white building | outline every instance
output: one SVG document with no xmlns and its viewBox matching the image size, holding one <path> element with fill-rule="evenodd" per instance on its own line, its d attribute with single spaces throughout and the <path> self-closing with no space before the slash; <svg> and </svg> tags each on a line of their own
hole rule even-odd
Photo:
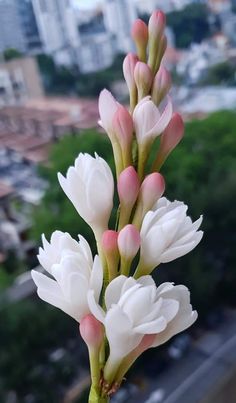
<svg viewBox="0 0 236 403">
<path fill-rule="evenodd" d="M 177 65 L 177 72 L 180 76 L 184 76 L 187 82 L 191 84 L 194 84 L 198 82 L 200 78 L 202 78 L 209 68 L 226 60 L 226 56 L 220 47 L 219 48 L 214 44 L 209 41 L 205 41 L 200 44 L 193 44 L 189 50 L 185 52 L 185 56 L 181 58 L 181 59 Z"/>
<path fill-rule="evenodd" d="M 106 0 L 104 4 L 104 18 L 105 24 L 107 31 L 115 35 L 117 40 L 117 49 L 121 52 L 125 53 L 131 51 L 134 47 L 130 34 L 131 28 L 134 21 L 138 17 L 137 10 L 134 2 L 129 0 Z"/>
<path fill-rule="evenodd" d="M 82 38 L 82 42 L 80 47 L 78 49 L 78 63 L 81 73 L 89 73 L 104 69 L 109 67 L 112 65 L 114 58 L 116 54 L 116 44 L 115 40 L 109 33 L 105 32 L 95 33 Z"/>
<path fill-rule="evenodd" d="M 168 13 L 172 11 L 179 10 L 180 10 L 187 6 L 188 4 L 196 2 L 196 0 L 133 0 L 140 14 L 146 14 L 144 13 L 150 14 L 155 10 L 160 8 L 163 12 Z"/>
<path fill-rule="evenodd" d="M 73 7 L 71 0 L 32 0 L 41 39 L 45 53 L 52 54 L 55 60 L 59 64 L 70 65 L 76 62 L 75 59 L 75 53 L 74 49 L 80 45 L 80 41 L 78 29 L 77 16 Z"/>
</svg>

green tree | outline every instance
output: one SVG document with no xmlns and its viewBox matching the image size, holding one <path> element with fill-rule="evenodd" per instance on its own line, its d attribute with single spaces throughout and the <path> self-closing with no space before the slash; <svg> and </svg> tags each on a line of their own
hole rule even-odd
<svg viewBox="0 0 236 403">
<path fill-rule="evenodd" d="M 69 166 L 73 164 L 75 159 L 80 152 L 86 152 L 94 155 L 95 151 L 107 161 L 113 167 L 111 146 L 109 141 L 105 135 L 92 131 L 87 130 L 83 133 L 73 136 L 66 136 L 57 144 L 53 148 L 50 161 L 50 167 L 41 169 L 41 173 L 49 182 L 49 188 L 40 206 L 35 211 L 33 219 L 34 224 L 32 232 L 35 239 L 38 240 L 43 232 L 48 238 L 52 232 L 56 230 L 68 231 L 72 236 L 76 237 L 79 233 L 83 235 L 94 245 L 94 239 L 90 229 L 79 216 L 71 203 L 67 198 L 60 186 L 57 179 L 57 172 L 65 174 Z"/>
<path fill-rule="evenodd" d="M 219 84 L 228 85 L 235 85 L 236 83 L 236 79 L 235 66 L 229 62 L 223 62 L 209 68 L 205 78 L 204 77 L 200 83 L 200 84 L 205 85 L 221 85 Z"/>
<path fill-rule="evenodd" d="M 174 11 L 168 14 L 167 15 L 167 25 L 173 29 L 175 35 L 176 43 L 177 48 L 185 48 L 189 47 L 193 43 L 200 43 L 204 39 L 210 35 L 210 29 L 208 21 L 208 13 L 207 6 L 203 4 L 190 4 L 183 9 L 178 11 Z"/>
<path fill-rule="evenodd" d="M 19 51 L 17 49 L 11 48 L 6 49 L 3 53 L 4 57 L 4 58 L 6 61 L 10 61 L 10 60 L 23 57 L 23 54 Z"/>
<path fill-rule="evenodd" d="M 60 396 L 63 389 L 70 384 L 72 380 L 78 373 L 78 366 L 79 359 L 78 354 L 71 354 L 67 344 L 69 340 L 74 339 L 78 343 L 77 350 L 79 352 L 82 346 L 75 323 L 67 316 L 55 308 L 40 301 L 24 301 L 13 305 L 1 306 L 1 320 L 4 325 L 0 327 L 0 342 L 2 347 L 0 358 L 0 371 L 1 375 L 0 386 L 0 401 L 6 402 L 6 395 L 9 390 L 15 391 L 19 402 L 25 402 L 25 396 L 29 395 L 33 395 L 36 403 L 45 403 L 49 402 L 56 403 L 60 400 Z M 67 355 L 57 361 L 51 359 L 50 354 L 58 348 L 63 348 L 67 349 Z"/>
</svg>

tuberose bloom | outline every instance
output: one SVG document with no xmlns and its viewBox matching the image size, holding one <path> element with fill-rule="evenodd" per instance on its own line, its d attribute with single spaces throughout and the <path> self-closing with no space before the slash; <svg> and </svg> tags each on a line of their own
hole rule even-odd
<svg viewBox="0 0 236 403">
<path fill-rule="evenodd" d="M 43 233 L 42 238 L 43 247 L 39 248 L 38 260 L 42 267 L 51 274 L 51 269 L 53 265 L 60 262 L 63 256 L 72 254 L 76 253 L 83 254 L 85 259 L 87 259 L 90 265 L 92 261 L 92 256 L 90 248 L 86 240 L 80 235 L 80 242 L 78 242 L 74 239 L 73 239 L 69 233 L 65 233 L 57 230 L 52 233 L 51 238 L 49 243 Z"/>
<path fill-rule="evenodd" d="M 140 233 L 141 237 L 141 245 L 139 269 L 139 275 L 148 274 L 159 264 L 169 262 L 186 254 L 196 247 L 202 238 L 203 232 L 198 230 L 202 222 L 202 215 L 198 220 L 193 223 L 190 217 L 186 214 L 188 206 L 179 201 L 170 202 L 163 196 L 156 204 L 153 209 L 146 214 L 143 221 Z"/>
<path fill-rule="evenodd" d="M 167 340 L 175 334 L 187 328 L 197 319 L 197 312 L 192 310 L 190 303 L 189 292 L 187 288 L 183 286 L 175 286 L 171 283 L 165 283 L 157 287 L 151 276 L 144 276 L 135 281 L 133 278 L 121 275 L 112 281 L 108 286 L 105 293 L 105 303 L 107 311 L 105 313 L 96 302 L 93 291 L 89 291 L 88 296 L 89 304 L 91 311 L 96 318 L 104 324 L 105 329 L 110 348 L 110 355 L 105 370 L 105 376 L 109 376 L 125 357 L 139 345 L 145 335 L 156 335 L 152 347 L 156 346 Z"/>
<path fill-rule="evenodd" d="M 49 253 L 51 266 L 49 269 L 49 260 L 44 267 L 54 278 L 54 279 L 36 271 L 32 270 L 32 277 L 37 287 L 37 293 L 41 299 L 60 309 L 72 317 L 79 322 L 86 315 L 90 313 L 87 300 L 88 289 L 92 289 L 95 300 L 98 302 L 103 282 L 103 271 L 98 255 L 93 261 L 90 247 L 84 238 L 80 237 L 80 241 L 77 246 L 73 251 L 69 250 L 63 249 L 58 254 L 54 243 L 46 245 L 45 253 Z M 53 261 L 53 252 L 54 254 L 54 262 Z"/>
<path fill-rule="evenodd" d="M 136 135 L 138 144 L 145 144 L 151 142 L 165 130 L 170 121 L 172 116 L 173 110 L 172 104 L 169 98 L 168 98 L 166 106 L 162 114 L 160 112 L 156 105 L 151 101 L 150 96 L 146 96 L 143 100 L 139 102 L 135 108 L 133 116 Z"/>
<path fill-rule="evenodd" d="M 58 176 L 59 182 L 62 188 L 80 215 L 91 227 L 96 232 L 103 233 L 107 228 L 109 219 L 113 205 L 114 182 L 112 173 L 110 168 L 104 159 L 95 154 L 95 158 L 87 154 L 80 153 L 75 162 L 74 166 L 69 168 L 65 177 L 59 173 Z"/>
</svg>

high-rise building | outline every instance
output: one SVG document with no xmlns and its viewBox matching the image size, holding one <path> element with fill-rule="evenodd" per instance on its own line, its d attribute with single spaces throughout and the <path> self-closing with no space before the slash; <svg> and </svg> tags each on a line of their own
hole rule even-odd
<svg viewBox="0 0 236 403">
<path fill-rule="evenodd" d="M 32 0 L 40 36 L 43 46 L 44 53 L 52 54 L 56 62 L 60 64 L 73 64 L 74 62 L 75 54 L 74 49 L 79 46 L 80 41 L 78 27 L 77 16 L 72 5 L 71 0 Z"/>
<path fill-rule="evenodd" d="M 38 28 L 35 16 L 33 7 L 32 2 L 31 0 L 15 0 L 16 6 L 17 4 L 17 9 L 21 24 L 22 30 L 25 40 L 27 50 L 30 52 L 38 51 L 41 47 L 41 42 L 40 40 Z"/>
<path fill-rule="evenodd" d="M 20 17 L 18 12 L 18 8 L 15 0 L 0 0 L 0 53 L 9 48 L 14 48 L 20 51 L 25 52 L 27 49 L 27 44 L 26 39 L 23 32 Z"/>
<path fill-rule="evenodd" d="M 39 34 L 31 1 L 32 0 L 0 0 L 0 53 L 9 48 L 14 48 L 22 52 L 32 52 L 40 48 L 40 41 Z"/>
<path fill-rule="evenodd" d="M 109 32 L 113 33 L 116 37 L 118 50 L 125 53 L 131 51 L 133 48 L 133 43 L 130 37 L 130 33 L 132 25 L 134 21 L 137 17 L 137 10 L 134 2 L 129 0 L 106 0 L 104 4 L 104 16 L 106 28 Z"/>
</svg>

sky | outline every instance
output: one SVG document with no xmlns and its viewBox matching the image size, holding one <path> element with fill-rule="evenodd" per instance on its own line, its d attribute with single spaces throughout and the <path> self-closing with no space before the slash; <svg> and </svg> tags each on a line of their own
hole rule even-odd
<svg viewBox="0 0 236 403">
<path fill-rule="evenodd" d="M 86 9 L 95 7 L 97 5 L 102 3 L 104 1 L 102 0 L 73 0 L 74 3 L 76 7 Z"/>
</svg>

